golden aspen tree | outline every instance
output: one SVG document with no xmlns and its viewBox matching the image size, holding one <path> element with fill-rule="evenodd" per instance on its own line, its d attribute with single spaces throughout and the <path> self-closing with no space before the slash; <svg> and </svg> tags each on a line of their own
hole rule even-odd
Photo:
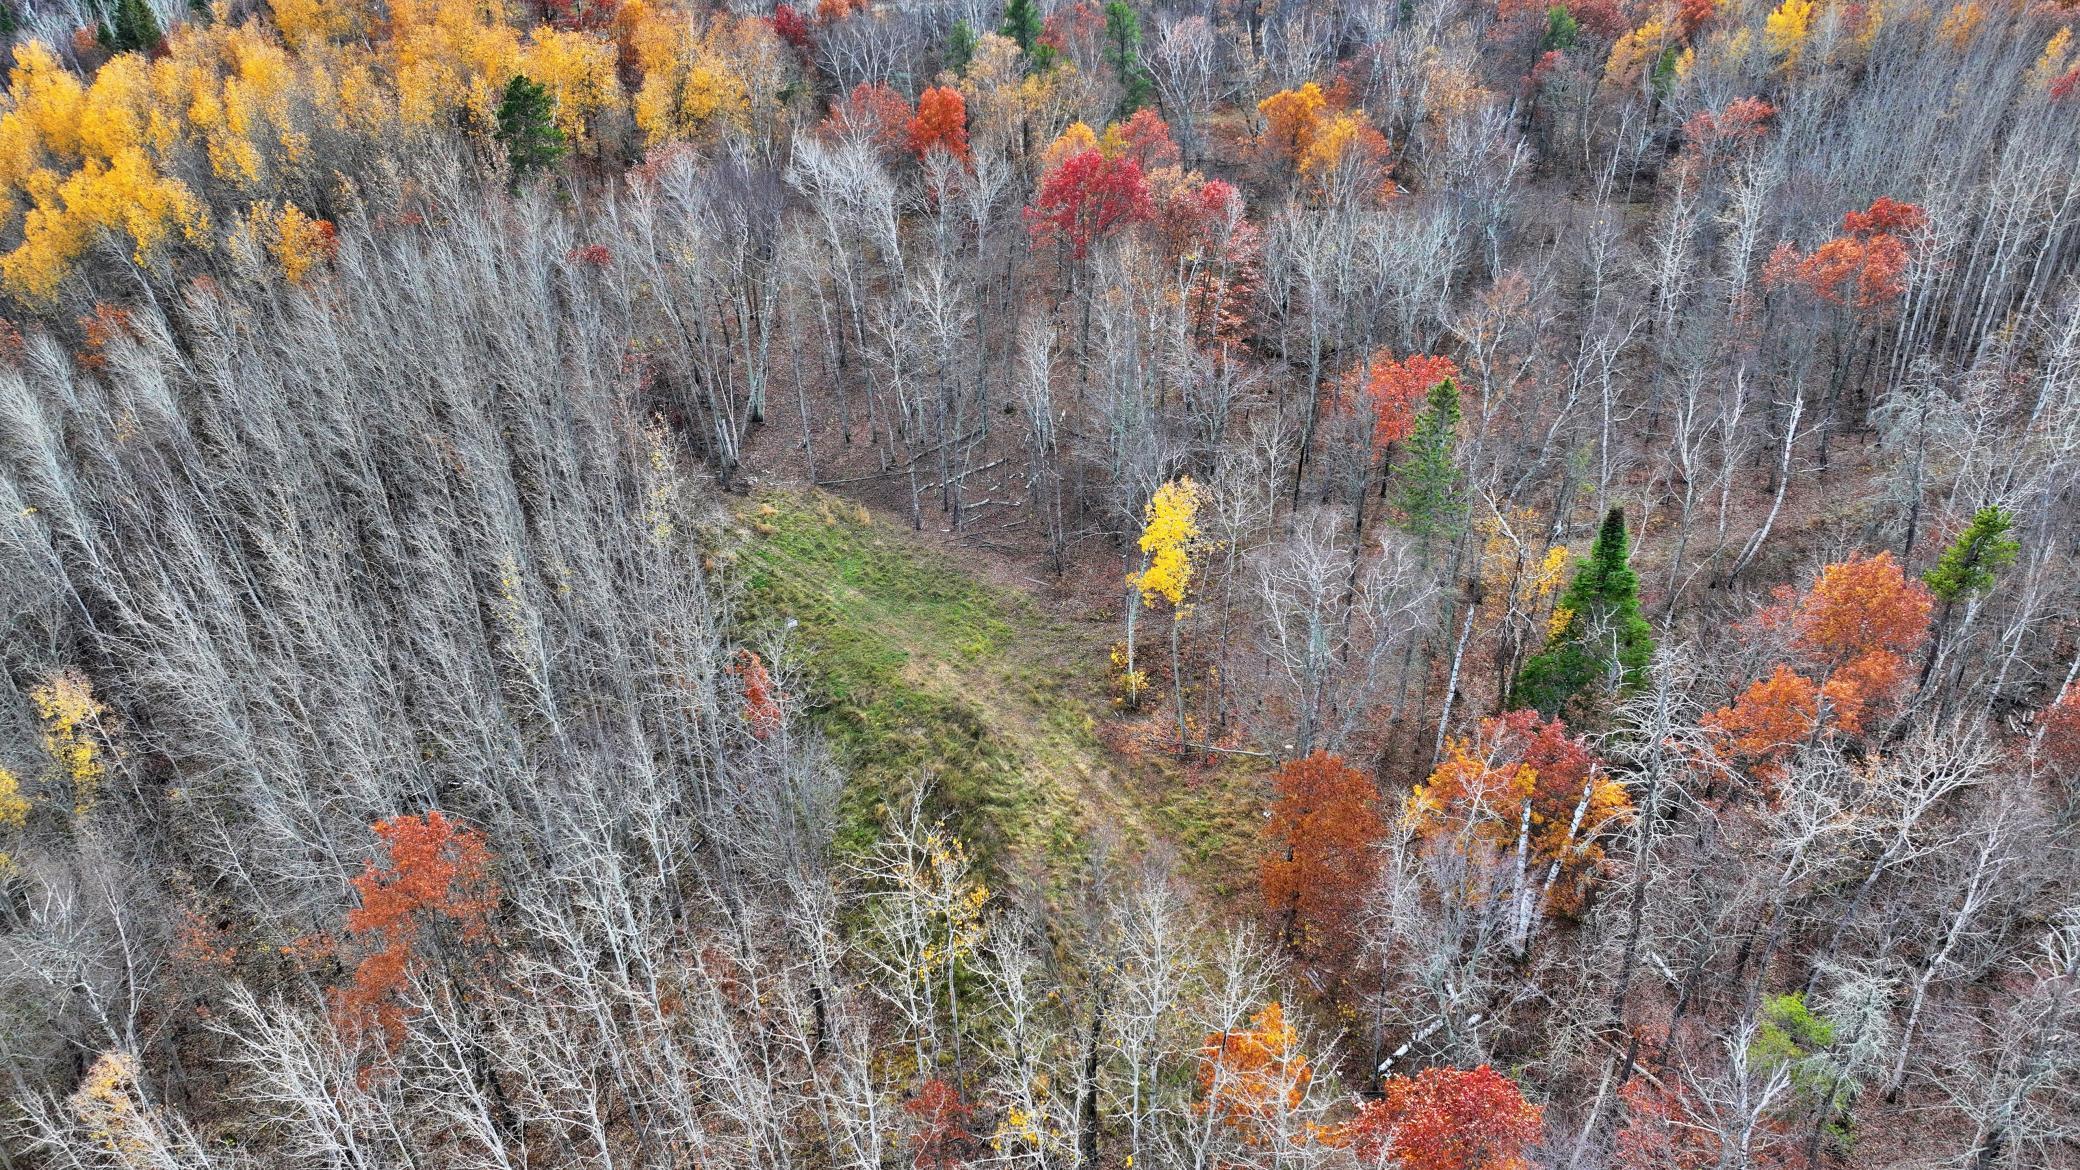
<svg viewBox="0 0 2080 1170">
<path fill-rule="evenodd" d="M 1766 51 L 1773 57 L 1781 59 L 1787 69 L 1797 63 L 1812 29 L 1815 11 L 1815 0 L 1785 0 L 1765 18 L 1763 40 Z"/>
<path fill-rule="evenodd" d="M 1161 601 L 1169 604 L 1172 618 L 1170 635 L 1173 686 L 1180 750 L 1188 737 L 1182 698 L 1180 632 L 1181 622 L 1188 609 L 1185 602 L 1193 574 L 1192 558 L 1200 535 L 1197 514 L 1202 501 L 1202 491 L 1188 475 L 1159 486 L 1145 507 L 1144 529 L 1138 544 L 1145 558 L 1143 571 L 1133 580 L 1142 605 L 1153 608 Z M 1133 675 L 1134 628 L 1132 615 L 1137 606 L 1129 609 L 1127 673 Z"/>
<path fill-rule="evenodd" d="M 530 79 L 548 90 L 555 100 L 555 124 L 572 143 L 584 144 L 588 139 L 587 126 L 597 115 L 619 108 L 622 93 L 616 73 L 616 54 L 613 45 L 592 34 L 542 27 L 535 30 L 523 58 L 521 71 Z"/>
<path fill-rule="evenodd" d="M 44 725 L 43 745 L 73 789 L 77 813 L 84 815 L 91 807 L 106 776 L 107 767 L 96 727 L 106 709 L 96 700 L 86 677 L 79 670 L 67 667 L 30 692 L 31 702 Z"/>
</svg>

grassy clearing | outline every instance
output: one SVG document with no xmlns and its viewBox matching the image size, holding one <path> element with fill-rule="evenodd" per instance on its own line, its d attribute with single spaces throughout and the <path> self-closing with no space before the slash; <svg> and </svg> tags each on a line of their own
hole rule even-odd
<svg viewBox="0 0 2080 1170">
<path fill-rule="evenodd" d="M 746 583 L 743 616 L 753 627 L 797 620 L 793 641 L 812 688 L 808 718 L 827 738 L 851 777 L 841 812 L 840 846 L 857 851 L 873 843 L 886 806 L 906 801 L 921 782 L 933 786 L 933 807 L 996 876 L 1026 875 L 1058 891 L 1088 857 L 1094 835 L 1102 829 L 1130 851 L 1166 839 L 1191 871 L 1232 876 L 1238 857 L 1248 866 L 1257 814 L 1251 779 L 1237 770 L 1200 771 L 1109 750 L 1099 736 L 1109 713 L 1098 693 L 1104 634 L 1051 618 L 1023 593 L 983 583 L 897 525 L 872 517 L 859 505 L 823 493 L 765 495 L 740 513 L 744 538 L 736 549 Z"/>
</svg>

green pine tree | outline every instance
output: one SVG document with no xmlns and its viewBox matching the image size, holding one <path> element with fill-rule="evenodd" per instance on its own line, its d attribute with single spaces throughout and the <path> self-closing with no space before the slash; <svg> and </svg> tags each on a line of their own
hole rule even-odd
<svg viewBox="0 0 2080 1170">
<path fill-rule="evenodd" d="M 1989 592 L 1996 583 L 1998 573 L 2013 564 L 2019 554 L 2020 544 L 2011 534 L 2013 518 L 1997 505 L 1978 509 L 1968 525 L 1949 546 L 1923 579 L 1937 600 L 1947 607 L 1963 599 Z"/>
<path fill-rule="evenodd" d="M 505 88 L 498 110 L 496 139 L 505 146 L 515 190 L 530 172 L 551 166 L 568 151 L 564 134 L 554 123 L 554 99 L 544 87 L 523 75 L 516 75 Z"/>
<path fill-rule="evenodd" d="M 972 58 L 978 39 L 972 26 L 965 20 L 958 20 L 953 26 L 949 34 L 946 47 L 946 68 L 958 74 L 964 74 Z"/>
<path fill-rule="evenodd" d="M 1565 51 L 1575 46 L 1579 33 L 1579 24 L 1564 4 L 1554 4 L 1549 8 L 1547 28 L 1541 47 L 1547 51 Z"/>
<path fill-rule="evenodd" d="M 1453 535 L 1465 514 L 1465 503 L 1460 488 L 1460 474 L 1457 462 L 1457 429 L 1461 417 L 1460 396 L 1454 381 L 1448 377 L 1430 389 L 1425 407 L 1416 420 L 1404 447 L 1407 457 L 1395 471 L 1398 504 L 1403 514 L 1402 527 L 1428 544 L 1433 539 Z"/>
<path fill-rule="evenodd" d="M 118 0 L 112 18 L 103 20 L 97 31 L 102 45 L 112 53 L 132 52 L 149 53 L 161 43 L 163 34 L 155 15 L 145 0 Z"/>
<path fill-rule="evenodd" d="M 1139 63 L 1136 51 L 1143 34 L 1138 16 L 1125 0 L 1111 0 L 1106 9 L 1107 57 L 1115 67 L 1124 92 L 1120 110 L 1121 117 L 1128 115 L 1147 103 L 1152 93 L 1152 80 Z"/>
<path fill-rule="evenodd" d="M 1052 65 L 1056 55 L 1054 48 L 1041 42 L 1043 24 L 1036 0 L 1009 0 L 1005 8 L 1001 34 L 1016 42 L 1027 58 L 1030 72 L 1043 72 Z"/>
<path fill-rule="evenodd" d="M 1622 510 L 1614 508 L 1606 515 L 1587 560 L 1571 582 L 1559 605 L 1566 614 L 1564 624 L 1543 650 L 1524 665 L 1513 687 L 1512 701 L 1516 706 L 1533 708 L 1549 716 L 1560 714 L 1567 705 L 1605 680 L 1616 678 L 1620 690 L 1640 685 L 1654 648 L 1651 630 L 1638 605 L 1638 577 L 1629 564 L 1629 542 Z"/>
</svg>

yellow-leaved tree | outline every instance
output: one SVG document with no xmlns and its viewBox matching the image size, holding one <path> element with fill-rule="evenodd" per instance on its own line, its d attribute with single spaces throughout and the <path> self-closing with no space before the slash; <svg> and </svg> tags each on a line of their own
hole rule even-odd
<svg viewBox="0 0 2080 1170">
<path fill-rule="evenodd" d="M 1815 11 L 1815 0 L 1784 0 L 1781 4 L 1766 16 L 1764 28 L 1764 47 L 1774 58 L 1780 58 L 1787 69 L 1795 65 L 1802 54 L 1805 43 L 1811 32 Z"/>
<path fill-rule="evenodd" d="M 1180 630 L 1193 572 L 1192 558 L 1200 537 L 1197 514 L 1202 502 L 1202 491 L 1188 475 L 1159 486 L 1145 507 L 1144 529 L 1138 545 L 1145 556 L 1143 570 L 1131 579 L 1142 606 L 1153 608 L 1166 601 L 1171 609 L 1172 675 L 1180 751 L 1188 737 L 1182 700 Z M 1127 669 L 1130 680 L 1134 678 L 1134 614 L 1141 606 L 1128 606 Z"/>
</svg>

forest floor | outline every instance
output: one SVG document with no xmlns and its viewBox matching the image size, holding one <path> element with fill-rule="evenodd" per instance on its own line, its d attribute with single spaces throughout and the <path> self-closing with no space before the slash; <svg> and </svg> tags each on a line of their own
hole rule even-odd
<svg viewBox="0 0 2080 1170">
<path fill-rule="evenodd" d="M 755 495 L 736 510 L 730 552 L 745 588 L 738 609 L 747 631 L 772 631 L 795 619 L 787 638 L 806 719 L 826 736 L 848 780 L 840 817 L 840 850 L 869 848 L 891 808 L 900 813 L 919 783 L 931 786 L 928 803 L 1007 892 L 1059 906 L 1099 854 L 1129 857 L 1168 847 L 1194 885 L 1219 900 L 1237 899 L 1254 886 L 1266 767 L 1253 759 L 1185 760 L 1143 746 L 1142 722 L 1117 712 L 1105 691 L 1105 662 L 1119 623 L 1015 582 L 1018 576 L 966 549 L 954 552 L 853 500 L 818 491 L 774 490 Z"/>
</svg>

